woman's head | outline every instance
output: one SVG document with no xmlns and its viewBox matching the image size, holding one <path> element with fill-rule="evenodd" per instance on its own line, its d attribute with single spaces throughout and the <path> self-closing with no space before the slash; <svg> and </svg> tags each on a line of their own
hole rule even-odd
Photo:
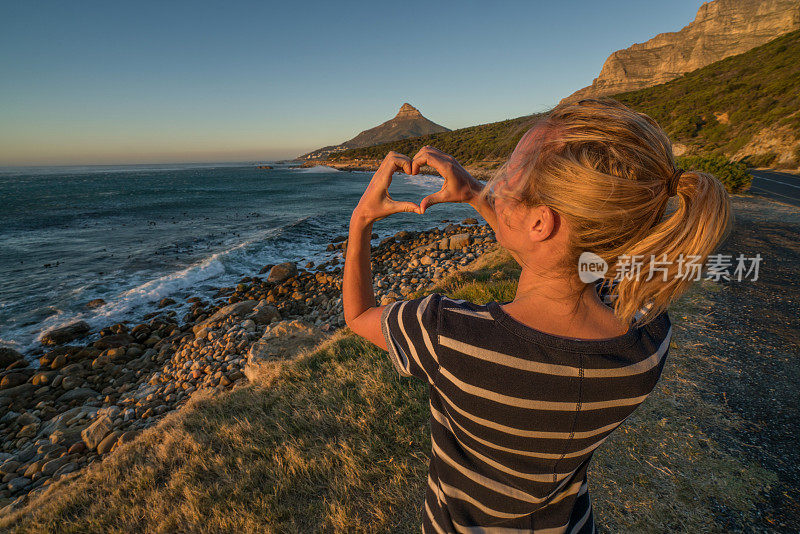
<svg viewBox="0 0 800 534">
<path fill-rule="evenodd" d="M 697 256 L 702 263 L 729 231 L 731 214 L 729 197 L 722 184 L 711 175 L 694 171 L 677 174 L 670 140 L 653 119 L 610 99 L 598 100 L 589 99 L 556 107 L 523 136 L 508 161 L 484 190 L 495 203 L 498 219 L 498 240 L 525 261 L 528 257 L 539 264 L 542 257 L 547 257 L 563 276 L 578 278 L 578 259 L 583 252 L 592 252 L 608 263 L 607 280 L 613 279 L 625 262 L 633 258 L 641 263 L 640 276 L 620 279 L 613 293 L 617 315 L 628 322 L 643 305 L 653 304 L 643 321 L 650 320 L 686 289 L 690 281 L 677 277 L 680 257 Z M 664 219 L 669 197 L 677 192 L 678 206 L 670 216 Z M 647 281 L 653 260 L 666 269 L 666 281 L 662 270 Z"/>
</svg>

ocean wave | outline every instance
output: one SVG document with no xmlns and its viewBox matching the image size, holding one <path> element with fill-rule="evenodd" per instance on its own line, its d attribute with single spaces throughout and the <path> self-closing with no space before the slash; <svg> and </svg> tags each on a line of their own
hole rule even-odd
<svg viewBox="0 0 800 534">
<path fill-rule="evenodd" d="M 343 171 L 332 167 L 321 165 L 316 166 L 307 168 L 296 168 L 296 172 L 307 174 L 324 173 L 338 173 Z"/>
<path fill-rule="evenodd" d="M 445 181 L 440 176 L 420 174 L 411 176 L 407 175 L 402 175 L 408 183 L 427 189 L 434 189 L 438 190 Z"/>
<path fill-rule="evenodd" d="M 85 301 L 101 297 L 107 303 L 93 310 L 70 310 L 54 309 L 51 315 L 35 325 L 36 333 L 31 332 L 30 326 L 6 333 L 14 340 L 15 349 L 25 352 L 38 348 L 42 333 L 81 320 L 86 321 L 94 331 L 114 323 L 133 319 L 153 310 L 157 302 L 166 297 L 180 297 L 182 293 L 206 297 L 218 287 L 234 285 L 241 277 L 255 273 L 266 264 L 282 261 L 324 261 L 326 254 L 323 244 L 306 242 L 304 236 L 323 235 L 324 224 L 315 220 L 318 216 L 304 216 L 260 232 L 197 261 L 181 269 L 154 277 L 152 273 L 141 272 L 126 276 L 125 283 L 130 289 L 119 290 L 95 288 L 92 292 L 86 285 L 71 291 L 74 300 Z M 172 308 L 181 315 L 189 305 L 183 304 Z M 74 298 L 83 293 L 82 298 Z"/>
</svg>

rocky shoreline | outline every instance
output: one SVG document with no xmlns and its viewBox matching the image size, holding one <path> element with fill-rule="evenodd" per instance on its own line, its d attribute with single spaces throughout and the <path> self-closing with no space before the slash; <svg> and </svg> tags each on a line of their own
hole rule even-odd
<svg viewBox="0 0 800 534">
<path fill-rule="evenodd" d="M 36 369 L 20 354 L 8 348 L 0 350 L 0 514 L 22 506 L 29 497 L 62 477 L 73 476 L 160 420 L 166 414 L 177 409 L 198 391 L 222 391 L 260 377 L 278 362 L 318 343 L 326 334 L 344 326 L 341 298 L 341 254 L 347 247 L 346 237 L 339 237 L 327 247 L 333 258 L 316 267 L 311 262 L 300 268 L 292 263 L 265 266 L 258 275 L 242 278 L 236 287 L 221 288 L 211 300 L 195 296 L 185 300 L 192 307 L 180 318 L 173 299 L 162 299 L 158 311 L 146 315 L 140 323 L 126 322 L 110 326 L 93 335 L 85 323 L 78 322 L 47 333 L 41 340 L 52 348 L 39 357 Z M 372 247 L 372 262 L 376 297 L 382 305 L 398 300 L 466 265 L 496 242 L 491 228 L 469 218 L 461 223 L 419 232 L 402 231 Z"/>
<path fill-rule="evenodd" d="M 338 170 L 354 172 L 375 172 L 381 164 L 381 160 L 346 160 L 336 159 L 332 160 L 322 159 L 317 160 L 309 160 L 304 162 L 299 166 L 306 168 L 318 166 L 324 166 L 334 168 Z M 495 169 L 501 165 L 504 161 L 499 160 L 497 161 L 487 161 L 480 165 L 466 165 L 465 168 L 474 178 L 485 181 L 490 179 L 494 175 Z M 422 174 L 439 176 L 439 172 L 433 168 L 428 166 L 424 166 L 419 170 Z"/>
</svg>

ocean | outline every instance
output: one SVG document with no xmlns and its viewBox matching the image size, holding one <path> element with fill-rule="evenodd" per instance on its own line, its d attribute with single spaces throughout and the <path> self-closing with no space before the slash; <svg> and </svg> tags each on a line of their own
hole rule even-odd
<svg viewBox="0 0 800 534">
<path fill-rule="evenodd" d="M 135 321 L 154 309 L 163 297 L 212 296 L 218 287 L 234 285 L 243 276 L 255 276 L 264 265 L 286 261 L 323 263 L 334 255 L 324 250 L 334 237 L 346 234 L 349 216 L 373 173 L 339 171 L 325 167 L 292 168 L 288 165 L 271 163 L 273 170 L 258 169 L 252 164 L 145 165 L 0 169 L 0 343 L 27 353 L 37 348 L 40 332 L 83 318 L 95 329 L 126 320 Z M 467 205 L 442 204 L 430 208 L 425 215 L 399 214 L 376 222 L 374 231 L 382 238 L 404 230 L 420 230 L 441 224 L 443 220 L 455 221 L 476 215 Z M 390 191 L 394 199 L 418 201 L 441 186 L 441 177 L 396 175 Z M 98 297 L 107 303 L 90 311 L 85 304 Z"/>
</svg>

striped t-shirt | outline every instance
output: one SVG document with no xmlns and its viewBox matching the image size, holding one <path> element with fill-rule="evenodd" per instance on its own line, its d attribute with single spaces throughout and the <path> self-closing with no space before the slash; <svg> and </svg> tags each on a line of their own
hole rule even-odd
<svg viewBox="0 0 800 534">
<path fill-rule="evenodd" d="M 594 451 L 646 398 L 659 379 L 669 347 L 671 324 L 666 311 L 644 327 L 634 323 L 624 335 L 602 340 L 582 340 L 548 334 L 522 324 L 506 314 L 498 303 L 479 305 L 434 294 L 427 297 L 389 304 L 382 314 L 382 327 L 392 362 L 403 376 L 415 376 L 429 383 L 432 451 L 422 517 L 423 532 L 560 533 L 591 533 L 595 528 L 586 477 L 588 463 Z M 607 304 L 608 294 L 596 286 Z"/>
</svg>

